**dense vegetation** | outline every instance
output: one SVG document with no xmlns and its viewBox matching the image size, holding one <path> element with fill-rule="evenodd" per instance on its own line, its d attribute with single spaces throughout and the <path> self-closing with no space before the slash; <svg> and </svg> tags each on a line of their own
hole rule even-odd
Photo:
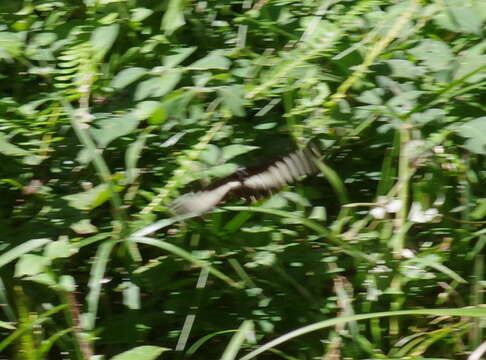
<svg viewBox="0 0 486 360">
<path fill-rule="evenodd" d="M 0 359 L 138 359 L 250 359 L 260 352 L 258 359 L 479 359 L 485 347 L 484 310 L 486 224 L 486 40 L 486 2 L 482 0 L 357 0 L 197 0 L 3 0 L 0 4 L 0 304 Z M 319 173 L 279 191 L 247 202 L 235 196 L 209 214 L 182 219 L 172 215 L 169 205 L 178 195 L 216 183 L 240 167 L 262 166 L 311 142 L 320 149 Z"/>
</svg>

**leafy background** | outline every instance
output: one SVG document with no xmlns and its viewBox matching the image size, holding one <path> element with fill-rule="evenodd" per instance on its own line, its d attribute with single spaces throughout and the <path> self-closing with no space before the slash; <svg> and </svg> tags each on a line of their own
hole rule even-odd
<svg viewBox="0 0 486 360">
<path fill-rule="evenodd" d="M 316 328 L 263 353 L 261 359 L 454 359 L 479 358 L 484 337 L 484 267 L 485 228 L 486 81 L 485 2 L 480 0 L 341 1 L 291 0 L 227 1 L 149 0 L 19 1 L 5 0 L 0 3 L 0 191 L 1 359 L 139 359 L 172 358 L 215 359 L 252 358 L 262 344 L 303 326 L 317 323 Z M 205 187 L 241 167 L 265 164 L 313 141 L 324 155 L 319 164 L 320 174 L 248 204 L 235 197 L 209 214 L 181 221 L 170 214 L 169 203 L 184 192 Z M 380 312 L 410 310 L 406 316 L 382 316 Z M 477 312 L 461 310 L 464 306 L 476 306 Z M 370 318 L 352 318 L 357 313 Z"/>
</svg>

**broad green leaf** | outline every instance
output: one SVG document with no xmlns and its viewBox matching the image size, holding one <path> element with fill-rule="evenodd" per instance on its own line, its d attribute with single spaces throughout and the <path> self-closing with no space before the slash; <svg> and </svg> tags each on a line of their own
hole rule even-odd
<svg viewBox="0 0 486 360">
<path fill-rule="evenodd" d="M 166 351 L 170 351 L 172 349 L 156 346 L 151 346 L 148 345 L 144 346 L 140 346 L 124 352 L 115 356 L 110 359 L 113 360 L 154 360 L 158 358 L 162 353 Z"/>
<path fill-rule="evenodd" d="M 135 100 L 137 101 L 142 100 L 148 97 L 161 97 L 173 90 L 181 78 L 181 72 L 176 70 L 171 70 L 158 77 L 155 77 L 144 81 L 138 84 L 135 94 Z"/>
<path fill-rule="evenodd" d="M 59 287 L 63 290 L 67 292 L 72 292 L 76 290 L 76 283 L 74 279 L 75 278 L 70 275 L 62 275 L 59 280 Z"/>
<path fill-rule="evenodd" d="M 51 260 L 59 258 L 67 258 L 71 256 L 77 252 L 77 248 L 71 246 L 67 238 L 64 237 L 56 241 L 51 242 L 45 247 L 44 252 L 45 257 Z"/>
<path fill-rule="evenodd" d="M 112 81 L 111 86 L 117 89 L 125 88 L 127 86 L 140 78 L 148 72 L 147 69 L 138 67 L 133 67 L 131 68 L 125 69 L 120 72 L 114 77 Z"/>
<path fill-rule="evenodd" d="M 0 153 L 9 156 L 25 156 L 30 154 L 31 153 L 15 145 L 10 143 L 7 138 L 4 134 L 0 132 Z"/>
<path fill-rule="evenodd" d="M 377 88 L 373 89 L 364 91 L 358 96 L 357 97 L 358 100 L 366 104 L 379 105 L 383 104 L 383 98 L 385 94 L 385 90 L 382 88 Z"/>
<path fill-rule="evenodd" d="M 197 48 L 198 47 L 192 46 L 194 47 L 180 48 L 170 50 L 175 54 L 164 56 L 163 61 L 163 65 L 167 67 L 174 67 L 178 65 L 182 62 L 194 52 Z"/>
<path fill-rule="evenodd" d="M 479 199 L 479 200 L 477 205 L 471 213 L 470 215 L 473 219 L 478 220 L 483 219 L 486 215 L 486 199 L 484 198 Z"/>
<path fill-rule="evenodd" d="M 134 22 L 140 22 L 144 20 L 154 13 L 152 9 L 140 7 L 141 8 L 135 8 L 130 10 L 131 14 L 131 18 L 130 20 Z"/>
<path fill-rule="evenodd" d="M 238 165 L 230 163 L 225 163 L 227 164 L 224 164 L 212 167 L 209 169 L 204 171 L 203 173 L 208 176 L 220 178 L 233 174 L 238 168 Z"/>
<path fill-rule="evenodd" d="M 141 300 L 140 297 L 140 288 L 135 284 L 129 281 L 125 281 L 122 285 L 123 291 L 123 304 L 128 308 L 134 310 L 140 309 Z"/>
<path fill-rule="evenodd" d="M 161 103 L 152 113 L 147 122 L 151 125 L 159 125 L 165 122 L 167 118 L 167 113 L 163 105 Z"/>
<path fill-rule="evenodd" d="M 43 256 L 31 254 L 25 254 L 20 257 L 16 264 L 15 269 L 15 277 L 30 276 L 36 275 L 44 272 L 46 266 L 51 262 L 48 258 Z"/>
<path fill-rule="evenodd" d="M 101 118 L 100 120 L 96 121 L 95 126 L 90 127 L 90 131 L 99 146 L 103 148 L 107 146 L 111 142 L 116 139 L 122 136 L 129 134 L 136 129 L 139 123 L 139 119 L 131 113 L 129 113 L 119 116 L 112 116 L 105 118 Z M 104 114 L 99 115 L 104 117 Z"/>
<path fill-rule="evenodd" d="M 119 24 L 111 24 L 113 25 L 104 26 L 96 28 L 93 32 L 91 38 L 91 42 L 93 50 L 94 56 L 97 58 L 103 58 L 106 53 L 110 50 L 118 35 L 119 29 Z"/>
<path fill-rule="evenodd" d="M 313 207 L 312 210 L 311 214 L 309 215 L 309 219 L 314 219 L 324 221 L 327 219 L 327 215 L 326 208 L 322 206 L 315 206 L 317 207 Z"/>
<path fill-rule="evenodd" d="M 51 32 L 44 32 L 36 34 L 32 37 L 32 42 L 39 46 L 47 46 L 57 40 L 57 36 L 55 33 Z"/>
<path fill-rule="evenodd" d="M 169 4 L 165 13 L 162 20 L 161 29 L 165 31 L 169 36 L 176 30 L 185 24 L 184 14 L 183 9 L 184 11 L 184 0 L 169 0 Z"/>
<path fill-rule="evenodd" d="M 221 162 L 222 153 L 218 146 L 212 144 L 208 144 L 205 149 L 201 153 L 199 157 L 199 160 L 209 165 L 216 165 Z"/>
<path fill-rule="evenodd" d="M 92 224 L 90 220 L 91 219 L 81 219 L 81 220 L 77 222 L 70 225 L 71 229 L 78 234 L 82 234 L 83 235 L 95 233 L 98 231 L 97 227 Z"/>
<path fill-rule="evenodd" d="M 11 249 L 0 255 L 0 268 L 13 261 L 25 254 L 26 254 L 43 246 L 51 241 L 50 239 L 33 239 L 25 242 Z"/>
<path fill-rule="evenodd" d="M 245 116 L 244 103 L 244 95 L 243 88 L 237 84 L 233 86 L 227 86 L 218 88 L 218 93 L 223 103 L 234 115 L 242 117 Z"/>
<path fill-rule="evenodd" d="M 444 0 L 445 10 L 437 14 L 432 19 L 440 26 L 451 31 L 461 33 L 461 32 L 479 34 L 481 30 L 484 18 L 481 18 L 481 10 L 479 1 L 475 1 L 467 3 L 464 1 L 459 2 L 456 0 Z"/>
<path fill-rule="evenodd" d="M 15 329 L 15 325 L 14 327 L 11 323 L 3 322 L 5 321 L 0 321 L 0 328 L 1 328 L 9 330 L 13 330 Z"/>
<path fill-rule="evenodd" d="M 424 68 L 416 65 L 409 61 L 400 59 L 390 59 L 385 62 L 390 66 L 392 72 L 391 77 L 397 78 L 416 79 L 422 76 L 425 72 Z"/>
<path fill-rule="evenodd" d="M 301 195 L 293 192 L 284 192 L 280 193 L 281 196 L 295 203 L 304 207 L 310 206 L 311 205 L 308 199 Z"/>
<path fill-rule="evenodd" d="M 159 101 L 147 100 L 149 101 L 144 101 L 137 103 L 135 110 L 131 113 L 138 119 L 141 120 L 145 120 L 149 118 L 153 115 L 154 112 L 161 108 L 163 109 L 162 105 Z"/>
<path fill-rule="evenodd" d="M 217 69 L 226 70 L 230 67 L 231 63 L 227 58 L 216 53 L 212 53 L 203 58 L 198 60 L 192 64 L 187 67 L 188 69 L 193 70 L 200 70 Z"/>
<path fill-rule="evenodd" d="M 50 273 L 44 272 L 43 272 L 30 276 L 23 277 L 23 280 L 26 280 L 38 283 L 48 287 L 55 288 L 57 287 L 57 283 L 53 273 L 49 272 Z"/>
<path fill-rule="evenodd" d="M 486 67 L 485 69 L 486 61 L 486 55 L 467 54 L 462 56 L 457 59 L 458 65 L 456 70 L 454 74 L 454 79 L 459 79 L 466 75 L 475 71 L 478 72 L 466 79 L 466 82 L 471 84 L 480 82 L 486 78 Z"/>
<path fill-rule="evenodd" d="M 62 198 L 69 202 L 69 205 L 74 208 L 81 210 L 90 210 L 95 208 L 101 205 L 105 202 L 111 198 L 111 192 L 107 184 L 100 184 L 87 191 L 75 194 L 65 196 Z"/>
<path fill-rule="evenodd" d="M 474 153 L 486 155 L 486 117 L 481 117 L 467 122 L 460 127 L 458 133 L 467 139 L 464 145 L 466 149 Z"/>
<path fill-rule="evenodd" d="M 6 32 L 0 32 L 0 60 L 5 59 L 9 60 L 17 57 L 22 53 L 22 49 L 24 45 L 22 38 L 20 33 Z"/>
<path fill-rule="evenodd" d="M 407 51 L 418 59 L 423 61 L 424 65 L 433 71 L 447 70 L 451 68 L 452 61 L 454 60 L 454 55 L 451 50 L 447 43 L 441 41 L 429 39 L 423 39 L 419 44 L 419 45 Z"/>
<path fill-rule="evenodd" d="M 242 154 L 244 154 L 259 148 L 258 146 L 254 146 L 241 144 L 234 144 L 226 146 L 222 149 L 222 158 L 226 161 L 231 159 Z"/>
</svg>

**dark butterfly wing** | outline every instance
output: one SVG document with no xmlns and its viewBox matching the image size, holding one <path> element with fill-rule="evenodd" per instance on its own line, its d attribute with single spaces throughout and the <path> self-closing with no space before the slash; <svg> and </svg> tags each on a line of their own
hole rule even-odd
<svg viewBox="0 0 486 360">
<path fill-rule="evenodd" d="M 276 190 L 305 176 L 317 172 L 317 168 L 314 161 L 320 157 L 319 153 L 313 148 L 308 148 L 294 152 L 275 162 L 261 171 L 246 177 L 242 177 L 238 180 L 231 178 L 222 184 L 211 189 L 186 194 L 176 199 L 171 206 L 171 210 L 176 214 L 180 215 L 189 214 L 199 215 L 209 211 L 218 205 L 228 194 L 234 190 L 252 194 Z"/>
</svg>

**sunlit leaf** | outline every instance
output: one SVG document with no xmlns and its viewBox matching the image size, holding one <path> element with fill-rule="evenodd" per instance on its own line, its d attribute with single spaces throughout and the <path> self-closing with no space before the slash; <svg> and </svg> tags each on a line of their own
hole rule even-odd
<svg viewBox="0 0 486 360">
<path fill-rule="evenodd" d="M 188 66 L 188 69 L 195 70 L 221 69 L 222 70 L 228 69 L 231 64 L 230 60 L 223 56 L 219 55 L 216 53 L 212 53 Z"/>
<path fill-rule="evenodd" d="M 170 51 L 175 54 L 168 55 L 163 58 L 163 62 L 164 66 L 170 67 L 174 67 L 178 65 L 182 62 L 193 53 L 196 49 L 197 48 L 193 46 L 194 47 L 181 48 L 177 48 Z"/>
<path fill-rule="evenodd" d="M 138 67 L 133 67 L 125 69 L 120 72 L 114 77 L 112 81 L 111 86 L 118 89 L 124 88 L 137 80 L 147 73 L 146 69 Z"/>
<path fill-rule="evenodd" d="M 166 11 L 163 17 L 161 27 L 166 33 L 170 35 L 176 30 L 185 24 L 184 13 L 183 14 L 184 6 L 184 0 L 169 0 L 168 6 Z"/>
<path fill-rule="evenodd" d="M 486 117 L 481 117 L 470 121 L 461 126 L 459 130 L 459 134 L 467 139 L 464 145 L 466 149 L 474 153 L 486 155 Z"/>
<path fill-rule="evenodd" d="M 103 58 L 105 54 L 109 51 L 116 39 L 118 35 L 119 31 L 119 24 L 111 24 L 113 25 L 104 26 L 96 28 L 93 32 L 91 38 L 91 42 L 95 56 L 98 58 Z"/>
<path fill-rule="evenodd" d="M 30 154 L 31 153 L 9 142 L 5 134 L 1 133 L 0 134 L 0 153 L 9 156 L 25 156 Z"/>
<path fill-rule="evenodd" d="M 223 147 L 222 152 L 222 156 L 225 161 L 229 160 L 235 157 L 249 152 L 257 149 L 260 147 L 242 144 L 233 144 Z"/>
<path fill-rule="evenodd" d="M 111 192 L 107 184 L 100 184 L 87 191 L 75 194 L 65 196 L 62 198 L 69 202 L 69 205 L 74 208 L 81 210 L 90 210 L 95 208 L 101 205 L 111 198 Z"/>
<path fill-rule="evenodd" d="M 135 94 L 135 100 L 142 100 L 148 97 L 159 97 L 163 96 L 174 89 L 177 84 L 181 78 L 181 73 L 178 71 L 172 70 L 158 77 L 155 77 L 141 82 L 137 87 Z"/>
<path fill-rule="evenodd" d="M 162 353 L 166 351 L 170 351 L 170 349 L 162 347 L 154 346 L 150 346 L 142 346 L 136 347 L 130 350 L 126 351 L 111 358 L 111 360 L 154 360 L 158 358 Z"/>
<path fill-rule="evenodd" d="M 32 254 L 25 254 L 20 257 L 16 264 L 15 269 L 15 277 L 29 276 L 36 275 L 44 272 L 46 266 L 49 264 L 50 260 L 46 257 Z"/>
</svg>

